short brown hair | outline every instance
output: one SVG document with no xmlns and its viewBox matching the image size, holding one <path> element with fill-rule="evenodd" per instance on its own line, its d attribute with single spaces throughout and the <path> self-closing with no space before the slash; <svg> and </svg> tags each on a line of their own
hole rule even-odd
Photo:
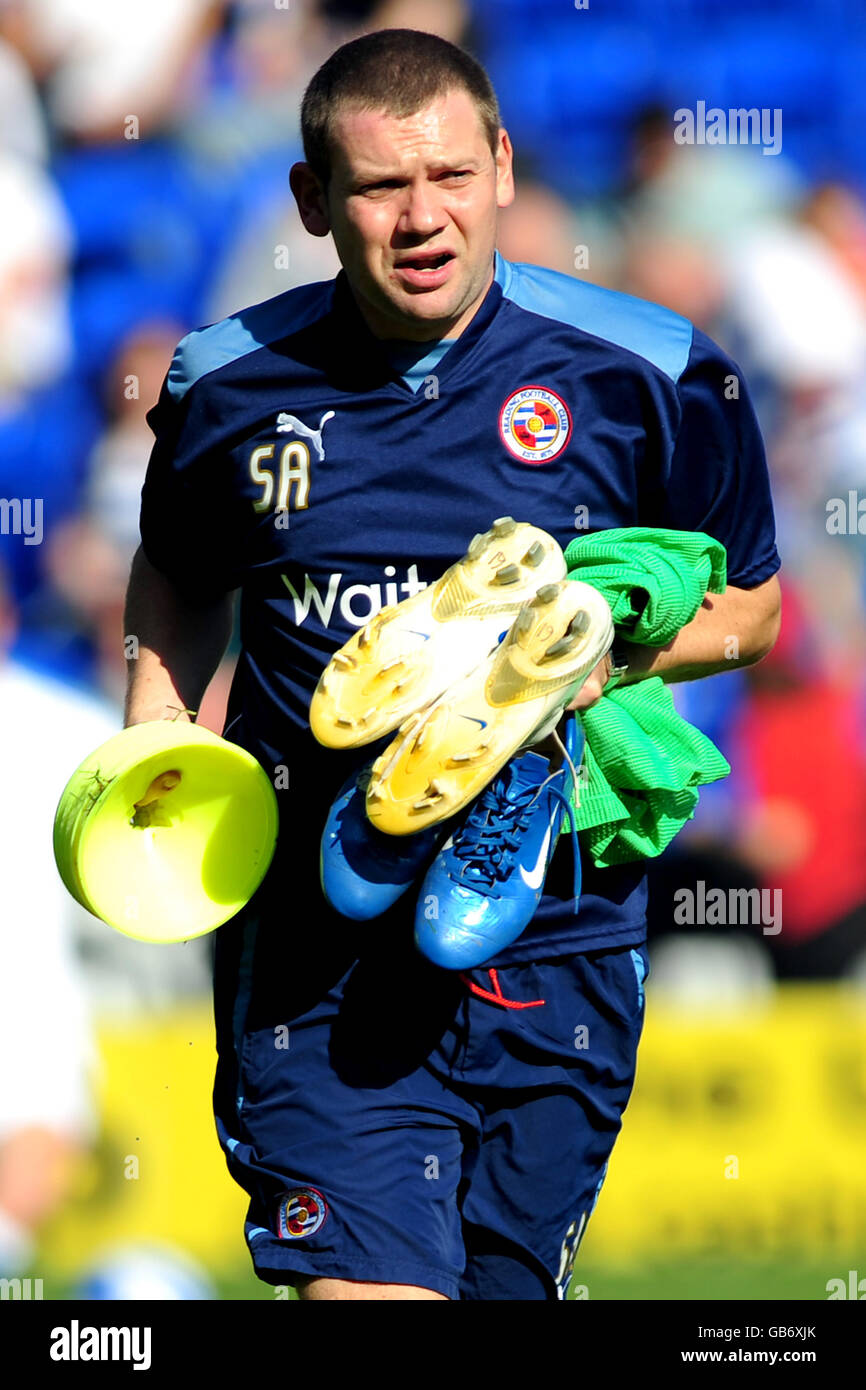
<svg viewBox="0 0 866 1390">
<path fill-rule="evenodd" d="M 409 29 L 385 29 L 356 38 L 337 49 L 315 73 L 304 94 L 301 111 L 301 130 L 305 159 L 325 187 L 330 179 L 332 122 L 339 105 L 346 103 L 359 109 L 384 110 L 399 119 L 412 115 L 453 88 L 465 89 L 474 101 L 492 152 L 496 153 L 501 122 L 497 98 L 490 79 L 481 64 L 463 49 L 433 34 Z"/>
</svg>

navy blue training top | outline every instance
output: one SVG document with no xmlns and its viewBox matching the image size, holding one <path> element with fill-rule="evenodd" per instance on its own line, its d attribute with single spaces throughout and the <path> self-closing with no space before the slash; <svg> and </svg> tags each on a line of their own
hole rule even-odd
<svg viewBox="0 0 866 1390">
<path fill-rule="evenodd" d="M 705 531 L 726 545 L 729 583 L 747 589 L 769 578 L 779 566 L 764 445 L 739 368 L 711 341 L 682 317 L 664 308 L 535 266 L 509 263 L 496 253 L 494 282 L 470 324 L 421 382 L 405 380 L 363 321 L 342 270 L 334 280 L 299 287 L 186 336 L 178 347 L 157 404 L 147 416 L 156 438 L 142 493 L 141 537 L 148 560 L 195 601 L 241 588 L 241 652 L 229 699 L 225 736 L 253 753 L 280 787 L 280 841 L 272 872 L 289 874 L 291 898 L 326 926 L 330 913 L 318 884 L 318 843 L 330 802 L 350 770 L 371 755 L 323 749 L 309 731 L 308 708 L 318 678 L 333 653 L 381 606 L 399 601 L 437 578 L 496 517 L 506 514 L 546 529 L 564 548 L 578 533 L 638 525 Z M 508 954 L 515 960 L 640 942 L 644 938 L 645 878 L 641 863 L 596 871 L 585 859 L 579 915 L 570 904 L 571 868 L 567 838 L 560 843 L 536 917 Z"/>
</svg>

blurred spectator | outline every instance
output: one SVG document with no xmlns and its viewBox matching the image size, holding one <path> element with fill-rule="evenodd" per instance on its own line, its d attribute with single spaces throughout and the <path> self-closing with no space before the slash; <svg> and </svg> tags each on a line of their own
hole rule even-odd
<svg viewBox="0 0 866 1390">
<path fill-rule="evenodd" d="M 754 234 L 744 234 L 729 252 L 730 312 L 746 345 L 749 359 L 776 378 L 782 388 L 792 393 L 810 393 L 810 397 L 846 386 L 861 377 L 866 366 L 866 316 L 847 275 L 819 233 L 793 221 L 779 223 Z"/>
<path fill-rule="evenodd" d="M 62 135 L 79 140 L 121 139 L 124 122 L 134 116 L 147 133 L 159 128 L 180 101 L 193 99 L 196 88 L 192 73 L 201 56 L 202 44 L 224 8 L 220 0 L 126 0 L 121 7 L 112 0 L 5 0 L 2 32 L 23 51 L 44 85 L 52 121 Z"/>
<path fill-rule="evenodd" d="M 757 146 L 734 143 L 708 146 L 678 144 L 675 140 L 674 107 L 655 104 L 638 114 L 633 126 L 624 188 L 621 193 L 629 220 L 657 237 L 674 235 L 687 243 L 713 251 L 737 242 L 748 231 L 789 215 L 796 206 L 803 188 L 802 178 L 783 154 L 767 158 Z"/>
<path fill-rule="evenodd" d="M 735 721 L 735 765 L 747 771 L 749 792 L 739 820 L 737 850 L 765 885 L 781 891 L 783 916 L 781 933 L 766 938 L 782 977 L 839 977 L 866 947 L 866 736 L 863 717 L 866 692 L 862 663 L 841 663 L 829 670 L 821 663 L 805 610 L 790 582 L 785 588 L 783 632 L 774 650 L 764 662 L 746 671 L 752 694 Z"/>
<path fill-rule="evenodd" d="M 852 282 L 857 286 L 861 299 L 866 301 L 866 209 L 862 200 L 853 189 L 839 183 L 820 184 L 807 198 L 803 210 L 803 220 L 822 236 Z"/>
<path fill-rule="evenodd" d="M 372 6 L 372 12 L 364 27 L 367 31 L 385 28 L 409 28 L 434 33 L 452 43 L 460 44 L 464 42 L 469 21 L 469 8 L 463 0 L 382 0 Z"/>
<path fill-rule="evenodd" d="M 139 543 L 138 518 L 141 491 L 153 437 L 145 417 L 158 396 L 177 344 L 184 333 L 183 325 L 172 321 L 143 321 L 129 334 L 108 371 L 104 394 L 107 417 L 106 428 L 90 458 L 84 503 L 95 528 L 111 541 L 121 553 L 126 570 Z"/>
<path fill-rule="evenodd" d="M 4 153 L 14 155 L 33 163 L 46 163 L 49 152 L 49 131 L 33 78 L 25 61 L 12 45 L 0 37 L 0 145 Z"/>
<path fill-rule="evenodd" d="M 132 558 L 139 544 L 138 521 L 141 491 L 153 438 L 145 417 L 158 395 L 182 329 L 171 321 L 144 322 L 130 334 L 108 371 L 104 392 L 107 424 L 90 457 L 79 510 L 55 528 L 46 549 L 45 571 L 51 587 L 42 609 L 43 627 L 77 632 L 91 650 L 86 672 L 89 685 L 122 706 L 128 671 L 123 629 L 124 602 Z M 201 722 L 221 733 L 234 659 L 227 657 L 210 686 L 201 713 Z"/>
<path fill-rule="evenodd" d="M 333 38 L 332 29 L 314 0 L 293 0 L 289 6 L 278 6 L 266 0 L 241 0 L 232 7 L 230 30 L 220 46 L 219 80 L 212 82 L 183 113 L 178 129 L 183 141 L 199 155 L 225 171 L 249 169 L 260 174 L 255 165 L 265 152 L 297 150 L 300 145 L 300 103 L 307 80 L 342 38 Z"/>
<path fill-rule="evenodd" d="M 86 451 L 93 437 L 95 409 L 74 373 L 68 299 L 68 265 L 72 244 L 69 221 L 50 178 L 42 168 L 15 155 L 0 153 L 0 202 L 4 211 L 0 233 L 0 496 L 22 510 L 26 507 L 41 517 L 38 533 L 0 536 L 0 546 L 14 594 L 20 604 L 40 586 L 42 544 L 63 516 L 72 512 L 78 500 Z"/>
<path fill-rule="evenodd" d="M 68 321 L 67 276 L 72 234 L 63 206 L 46 174 L 39 167 L 11 154 L 0 153 L 0 204 L 5 212 L 0 226 L 0 412 L 5 415 L 13 412 L 22 394 L 55 380 L 69 363 L 72 347 Z"/>
<path fill-rule="evenodd" d="M 513 203 L 500 214 L 498 246 L 503 256 L 508 260 L 541 264 L 551 269 L 595 281 L 595 261 L 582 271 L 576 268 L 580 239 L 578 218 L 574 209 L 552 189 L 534 180 L 521 178 L 518 171 L 517 180 L 518 195 Z"/>
<path fill-rule="evenodd" d="M 303 228 L 286 178 L 273 188 L 269 197 L 259 197 L 248 212 L 235 240 L 230 247 L 208 301 L 206 316 L 209 321 L 216 321 L 298 285 L 333 278 L 341 267 L 331 238 L 312 238 Z"/>
</svg>

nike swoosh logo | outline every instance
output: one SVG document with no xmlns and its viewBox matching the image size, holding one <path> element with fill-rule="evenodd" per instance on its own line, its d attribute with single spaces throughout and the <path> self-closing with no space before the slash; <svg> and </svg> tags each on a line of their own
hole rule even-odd
<svg viewBox="0 0 866 1390">
<path fill-rule="evenodd" d="M 551 835 L 551 828 L 548 826 L 536 863 L 532 870 L 528 872 L 523 865 L 520 865 L 520 875 L 526 886 L 533 890 L 539 889 L 543 882 L 546 870 L 546 863 L 547 851 Z"/>
<path fill-rule="evenodd" d="M 480 719 L 472 716 L 462 715 L 461 717 L 465 718 L 471 722 L 475 722 L 479 724 L 482 730 L 487 727 L 487 722 Z"/>
<path fill-rule="evenodd" d="M 421 637 L 425 642 L 430 639 L 430 633 L 426 633 L 421 631 L 410 629 L 406 629 L 404 630 L 413 634 Z"/>
</svg>

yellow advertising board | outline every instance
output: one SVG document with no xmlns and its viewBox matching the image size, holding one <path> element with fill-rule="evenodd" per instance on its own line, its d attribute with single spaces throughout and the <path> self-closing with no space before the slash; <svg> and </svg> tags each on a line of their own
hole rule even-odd
<svg viewBox="0 0 866 1390">
<path fill-rule="evenodd" d="M 737 1017 L 682 1016 L 654 1007 L 651 989 L 635 1088 L 584 1249 L 584 1257 L 621 1260 L 637 1256 L 675 1257 L 681 1252 L 771 1256 L 866 1249 L 866 998 L 838 987 L 804 985 L 781 988 L 766 1005 Z"/>
</svg>

